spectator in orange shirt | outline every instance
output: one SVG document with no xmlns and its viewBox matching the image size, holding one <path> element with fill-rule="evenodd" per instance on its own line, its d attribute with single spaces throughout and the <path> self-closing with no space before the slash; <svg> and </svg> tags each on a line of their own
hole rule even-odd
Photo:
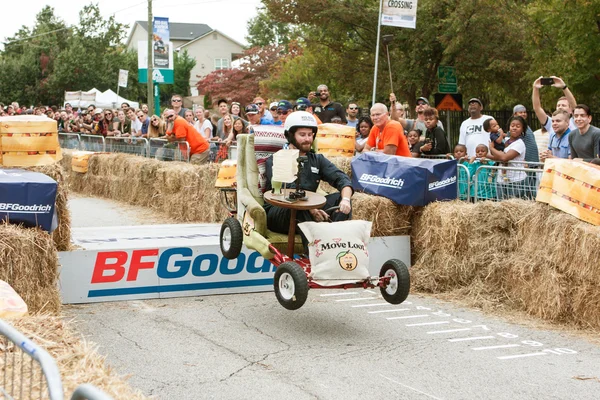
<svg viewBox="0 0 600 400">
<path fill-rule="evenodd" d="M 166 133 L 169 142 L 188 142 L 190 149 L 190 163 L 197 164 L 206 163 L 209 159 L 209 145 L 206 139 L 191 125 L 182 117 L 177 115 L 174 110 L 170 109 L 165 114 L 169 127 Z"/>
<path fill-rule="evenodd" d="M 390 120 L 388 112 L 387 106 L 381 103 L 375 103 L 371 109 L 371 118 L 374 125 L 371 130 L 364 149 L 368 151 L 374 148 L 377 151 L 382 151 L 384 154 L 411 157 L 411 155 L 406 137 L 402 126 L 399 121 Z"/>
</svg>

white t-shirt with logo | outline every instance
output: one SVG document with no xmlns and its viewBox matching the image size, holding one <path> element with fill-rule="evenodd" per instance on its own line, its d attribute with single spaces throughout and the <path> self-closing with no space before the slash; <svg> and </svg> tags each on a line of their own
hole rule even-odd
<svg viewBox="0 0 600 400">
<path fill-rule="evenodd" d="M 467 150 L 467 154 L 469 157 L 476 156 L 476 148 L 479 144 L 483 144 L 489 147 L 490 137 L 489 133 L 484 131 L 482 122 L 493 117 L 487 115 L 483 115 L 479 118 L 475 119 L 470 118 L 462 122 L 460 129 L 460 134 L 458 144 L 462 144 L 466 146 Z"/>
<path fill-rule="evenodd" d="M 509 182 L 511 183 L 518 182 L 522 181 L 527 178 L 527 174 L 523 171 L 507 170 L 509 171 L 503 171 L 497 175 L 497 183 L 505 183 Z M 504 153 L 507 153 L 511 150 L 515 150 L 519 155 L 512 160 L 514 162 L 524 162 L 525 158 L 526 150 L 525 144 L 523 140 L 519 139 L 504 148 Z M 517 164 L 516 167 L 518 167 L 523 164 Z"/>
</svg>

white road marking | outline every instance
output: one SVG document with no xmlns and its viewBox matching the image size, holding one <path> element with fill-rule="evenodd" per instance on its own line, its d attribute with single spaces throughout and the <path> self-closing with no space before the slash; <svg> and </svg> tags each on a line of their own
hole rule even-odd
<svg viewBox="0 0 600 400">
<path fill-rule="evenodd" d="M 365 293 L 375 294 L 377 293 L 371 290 L 364 290 Z"/>
<path fill-rule="evenodd" d="M 497 337 L 493 336 L 480 336 L 478 337 L 468 337 L 462 338 L 448 339 L 449 342 L 456 342 L 465 341 L 478 340 L 493 339 Z"/>
<path fill-rule="evenodd" d="M 403 311 L 407 311 L 410 309 L 406 308 L 400 309 L 382 310 L 374 311 L 370 311 L 367 313 L 374 314 L 381 313 L 398 312 Z"/>
<path fill-rule="evenodd" d="M 505 345 L 489 346 L 473 348 L 471 349 L 477 351 L 484 350 L 499 349 L 503 348 L 507 348 L 520 347 L 520 345 L 518 344 L 509 344 Z"/>
<path fill-rule="evenodd" d="M 414 315 L 398 317 L 391 317 L 385 318 L 388 320 L 405 319 L 420 318 L 425 317 L 429 317 L 429 315 L 425 314 L 421 315 Z"/>
<path fill-rule="evenodd" d="M 364 300 L 373 300 L 377 298 L 371 297 L 369 298 L 358 298 L 340 299 L 335 301 L 338 302 L 355 301 Z"/>
<path fill-rule="evenodd" d="M 342 296 L 355 295 L 359 293 L 360 292 L 342 292 L 340 293 L 335 293 L 325 294 L 321 294 L 320 297 L 325 297 L 338 296 Z"/>
<path fill-rule="evenodd" d="M 443 400 L 440 398 L 422 391 L 407 385 L 401 383 L 388 377 L 381 374 L 378 374 L 382 377 L 392 382 L 409 389 L 424 395 L 430 398 L 437 400 Z"/>
<path fill-rule="evenodd" d="M 542 352 L 538 352 L 536 353 L 532 353 L 516 355 L 506 356 L 502 356 L 496 358 L 503 360 L 525 357 L 530 357 L 535 356 L 546 355 L 550 353 Z"/>
<path fill-rule="evenodd" d="M 389 306 L 390 304 L 386 302 L 387 303 L 373 303 L 369 304 L 353 305 L 352 308 L 362 307 L 366 307 L 383 306 Z"/>
<path fill-rule="evenodd" d="M 438 334 L 449 333 L 465 331 L 471 330 L 471 328 L 462 328 L 460 329 L 456 329 L 437 331 L 432 331 L 426 333 L 428 334 Z"/>
<path fill-rule="evenodd" d="M 445 324 L 449 324 L 451 322 L 447 321 L 438 321 L 434 322 L 419 323 L 411 324 L 406 324 L 405 326 L 409 327 L 418 326 L 437 325 Z"/>
</svg>

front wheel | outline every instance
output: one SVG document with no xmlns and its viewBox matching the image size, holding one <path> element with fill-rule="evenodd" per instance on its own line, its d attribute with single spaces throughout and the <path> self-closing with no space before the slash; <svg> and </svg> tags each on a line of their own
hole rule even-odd
<svg viewBox="0 0 600 400">
<path fill-rule="evenodd" d="M 276 269 L 274 277 L 274 288 L 276 296 L 280 304 L 285 308 L 289 310 L 295 310 L 301 308 L 307 299 L 309 287 L 307 278 L 304 270 L 297 263 L 289 261 L 283 263 Z"/>
<path fill-rule="evenodd" d="M 410 276 L 408 268 L 402 261 L 395 259 L 389 259 L 382 267 L 380 271 L 380 278 L 389 277 L 389 282 L 386 286 L 381 286 L 380 290 L 383 297 L 388 303 L 395 304 L 400 304 L 405 301 L 408 296 L 410 289 Z"/>
<path fill-rule="evenodd" d="M 220 246 L 223 256 L 229 259 L 236 259 L 241 252 L 243 241 L 243 235 L 242 228 L 238 220 L 233 217 L 229 217 L 223 222 L 220 233 Z"/>
</svg>

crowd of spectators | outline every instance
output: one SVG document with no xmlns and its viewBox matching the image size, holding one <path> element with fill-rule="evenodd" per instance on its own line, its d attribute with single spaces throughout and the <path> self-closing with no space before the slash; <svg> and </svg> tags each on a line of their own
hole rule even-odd
<svg viewBox="0 0 600 400">
<path fill-rule="evenodd" d="M 568 158 L 592 161 L 600 152 L 600 129 L 591 125 L 591 113 L 588 106 L 576 103 L 575 97 L 561 78 L 554 76 L 550 78 L 537 78 L 533 84 L 532 95 L 533 110 L 542 128 L 533 132 L 527 123 L 527 108 L 521 104 L 515 105 L 507 127 L 503 127 L 492 117 L 483 113 L 484 103 L 478 98 L 471 98 L 468 103 L 469 118 L 462 122 L 457 146 L 452 149 L 437 111 L 425 96 L 416 99 L 413 119 L 408 117 L 409 113 L 392 92 L 389 97 L 389 106 L 378 102 L 366 112 L 354 101 L 345 106 L 332 100 L 329 88 L 325 85 L 319 85 L 317 90 L 295 100 L 282 99 L 268 102 L 259 95 L 249 105 L 219 98 L 214 112 L 199 106 L 190 111 L 183 106 L 183 97 L 176 94 L 171 97 L 171 106 L 160 115 L 150 115 L 146 103 L 136 110 L 124 102 L 119 109 L 101 109 L 91 105 L 83 110 L 75 110 L 67 102 L 63 108 L 41 106 L 28 108 L 13 103 L 6 106 L 0 104 L 0 116 L 18 114 L 45 115 L 56 120 L 59 132 L 101 135 L 105 137 L 162 138 L 168 142 L 165 146 L 177 146 L 177 142 L 186 141 L 189 145 L 189 160 L 196 163 L 219 160 L 227 157 L 227 147 L 235 143 L 238 134 L 252 132 L 252 125 L 284 125 L 288 115 L 295 111 L 306 111 L 314 115 L 318 124 L 335 123 L 355 128 L 356 132 L 355 153 L 373 150 L 406 157 L 455 158 L 472 172 L 483 166 L 516 164 L 523 167 L 534 167 L 548 158 Z M 545 85 L 560 89 L 563 95 L 557 100 L 556 109 L 549 116 L 541 106 L 540 91 Z M 499 182 L 535 186 L 535 182 L 528 182 L 530 175 L 509 170 L 500 177 L 478 175 L 489 182 L 496 178 Z M 499 193 L 480 193 L 484 197 L 493 197 Z"/>
</svg>

